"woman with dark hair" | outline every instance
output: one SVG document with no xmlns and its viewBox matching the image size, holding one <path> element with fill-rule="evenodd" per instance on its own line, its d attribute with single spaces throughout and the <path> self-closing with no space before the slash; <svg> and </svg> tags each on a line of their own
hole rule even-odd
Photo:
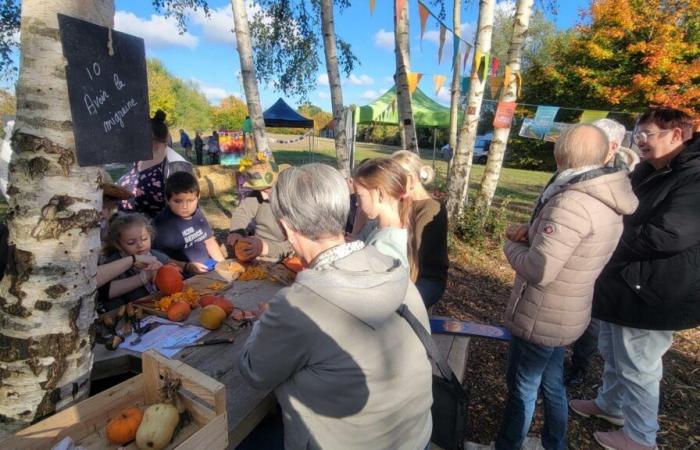
<svg viewBox="0 0 700 450">
<path fill-rule="evenodd" d="M 164 193 L 165 181 L 170 174 L 180 171 L 186 171 L 192 173 L 192 165 L 183 158 L 167 145 L 169 134 L 168 128 L 165 122 L 166 113 L 159 109 L 150 121 L 152 136 L 152 147 L 153 155 L 152 159 L 135 162 L 131 169 L 118 180 L 117 184 L 132 193 L 133 197 L 123 201 L 119 206 L 119 211 L 140 212 L 151 218 L 164 209 L 166 203 Z"/>
</svg>

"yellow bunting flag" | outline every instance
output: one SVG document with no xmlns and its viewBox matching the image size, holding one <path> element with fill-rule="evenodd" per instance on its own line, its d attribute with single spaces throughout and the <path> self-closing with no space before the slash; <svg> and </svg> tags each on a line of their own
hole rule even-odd
<svg viewBox="0 0 700 450">
<path fill-rule="evenodd" d="M 420 24 L 421 32 L 420 34 L 421 44 L 422 46 L 422 41 L 426 26 L 429 14 L 429 11 L 426 6 L 419 2 L 418 4 L 419 6 Z"/>
<path fill-rule="evenodd" d="M 508 89 L 509 84 L 510 84 L 512 72 L 510 65 L 506 65 L 505 67 L 503 79 L 503 87 L 504 89 Z"/>
<path fill-rule="evenodd" d="M 477 73 L 481 59 L 483 55 L 483 54 L 480 49 L 477 48 L 474 55 L 471 74 L 472 77 Z"/>
<path fill-rule="evenodd" d="M 407 76 L 409 93 L 412 94 L 414 93 L 422 77 L 422 73 L 411 72 L 407 72 Z"/>
<path fill-rule="evenodd" d="M 370 14 L 373 15 L 376 5 L 376 0 L 369 0 L 369 2 Z"/>
<path fill-rule="evenodd" d="M 446 28 L 442 23 L 440 27 L 439 40 L 438 62 L 440 65 L 442 56 L 443 50 L 446 34 Z"/>
<path fill-rule="evenodd" d="M 442 75 L 433 75 L 433 79 L 435 92 L 435 95 L 439 95 L 438 94 L 446 79 L 446 76 Z"/>
<path fill-rule="evenodd" d="M 520 95 L 522 86 L 522 78 L 520 73 L 518 71 L 516 74 L 515 72 L 516 82 L 516 97 L 517 99 Z"/>
<path fill-rule="evenodd" d="M 490 91 L 491 93 L 491 98 L 494 99 L 497 97 L 500 88 L 503 82 L 503 78 L 501 77 L 491 77 L 489 80 Z"/>
<path fill-rule="evenodd" d="M 606 118 L 609 112 L 610 111 L 592 110 L 584 110 L 579 120 L 579 123 L 591 123 L 599 119 Z"/>
</svg>

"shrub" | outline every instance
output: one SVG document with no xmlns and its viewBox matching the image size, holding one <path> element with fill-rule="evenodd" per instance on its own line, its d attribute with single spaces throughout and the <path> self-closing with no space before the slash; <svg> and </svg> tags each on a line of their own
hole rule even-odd
<svg viewBox="0 0 700 450">
<path fill-rule="evenodd" d="M 454 236 L 469 245 L 486 250 L 495 250 L 500 249 L 504 238 L 504 233 L 508 224 L 507 219 L 508 206 L 510 202 L 510 198 L 506 198 L 497 209 L 493 206 L 484 212 L 483 208 L 472 202 L 453 226 L 453 230 Z"/>
</svg>

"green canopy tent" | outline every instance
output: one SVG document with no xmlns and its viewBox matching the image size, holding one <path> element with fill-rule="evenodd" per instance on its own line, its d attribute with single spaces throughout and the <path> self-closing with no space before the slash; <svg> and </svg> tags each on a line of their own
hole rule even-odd
<svg viewBox="0 0 700 450">
<path fill-rule="evenodd" d="M 396 101 L 396 91 L 394 86 L 373 102 L 367 105 L 359 107 L 355 114 L 355 124 L 398 125 L 398 109 Z M 412 108 L 416 127 L 439 128 L 450 128 L 450 109 L 438 103 L 417 88 L 412 95 Z M 436 135 L 434 131 L 433 164 L 435 160 L 436 144 Z M 463 112 L 459 110 L 458 123 L 462 120 Z"/>
<path fill-rule="evenodd" d="M 441 105 L 427 96 L 418 87 L 412 95 L 412 107 L 415 123 L 417 127 L 439 128 L 449 128 L 449 122 L 450 108 Z M 367 124 L 398 125 L 398 109 L 396 103 L 396 94 L 395 87 L 393 87 L 373 102 L 359 108 L 359 112 L 355 116 L 355 122 L 358 124 Z M 460 121 L 463 114 L 460 111 Z"/>
</svg>

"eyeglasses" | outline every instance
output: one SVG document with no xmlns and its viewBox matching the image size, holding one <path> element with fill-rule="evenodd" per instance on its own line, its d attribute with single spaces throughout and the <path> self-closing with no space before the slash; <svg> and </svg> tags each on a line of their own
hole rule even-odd
<svg viewBox="0 0 700 450">
<path fill-rule="evenodd" d="M 647 143 L 649 137 L 652 136 L 669 132 L 674 130 L 662 130 L 655 132 L 638 132 L 633 135 L 633 140 L 636 145 L 642 145 Z"/>
</svg>

